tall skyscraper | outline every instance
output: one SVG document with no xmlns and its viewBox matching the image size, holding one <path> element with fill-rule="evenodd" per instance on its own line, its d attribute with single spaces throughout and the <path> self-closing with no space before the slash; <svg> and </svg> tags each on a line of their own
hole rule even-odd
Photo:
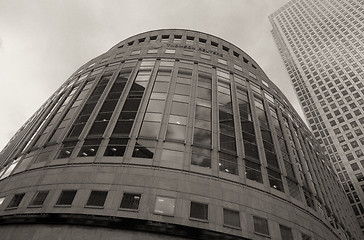
<svg viewBox="0 0 364 240">
<path fill-rule="evenodd" d="M 364 0 L 293 0 L 280 8 L 269 17 L 273 27 L 272 32 L 310 127 L 322 146 L 325 146 L 327 155 L 332 162 L 362 229 L 364 232 L 364 152 L 364 37 Z"/>
<path fill-rule="evenodd" d="M 353 212 L 333 170 L 315 138 L 279 89 L 272 83 L 253 59 L 233 44 L 211 35 L 194 31 L 170 29 L 142 33 L 122 41 L 103 54 L 82 65 L 46 102 L 9 142 L 0 155 L 0 231 L 2 240 L 25 239 L 85 239 L 131 239 L 135 240 L 154 239 L 218 239 L 225 240 L 238 239 L 327 240 L 361 239 L 361 232 Z"/>
</svg>

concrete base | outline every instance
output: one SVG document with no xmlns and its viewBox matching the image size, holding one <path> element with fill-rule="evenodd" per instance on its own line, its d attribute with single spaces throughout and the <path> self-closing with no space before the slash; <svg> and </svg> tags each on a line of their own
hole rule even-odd
<svg viewBox="0 0 364 240">
<path fill-rule="evenodd" d="M 167 235 L 137 231 L 131 231 L 122 229 L 104 228 L 100 227 L 65 225 L 57 225 L 21 224 L 0 226 L 0 239 L 5 240 L 122 240 L 168 240 L 185 240 L 188 238 L 185 238 Z"/>
</svg>

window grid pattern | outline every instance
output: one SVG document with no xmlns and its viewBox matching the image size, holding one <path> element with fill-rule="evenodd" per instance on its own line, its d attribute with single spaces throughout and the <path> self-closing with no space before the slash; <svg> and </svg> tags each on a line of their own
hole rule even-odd
<svg viewBox="0 0 364 240">
<path fill-rule="evenodd" d="M 364 130 L 362 122 L 364 111 L 362 107 L 364 95 L 364 86 L 360 79 L 364 77 L 363 68 L 364 59 L 360 53 L 364 51 L 364 44 L 359 36 L 363 29 L 363 17 L 362 4 L 357 1 L 334 1 L 324 0 L 322 1 L 301 1 L 288 4 L 280 11 L 273 13 L 270 17 L 273 28 L 273 34 L 300 102 L 314 135 L 327 152 L 327 156 L 335 166 L 335 170 L 339 176 L 339 180 L 344 188 L 350 179 L 355 179 L 356 170 L 350 167 L 355 161 L 358 165 L 364 158 L 359 140 Z M 362 182 L 358 180 L 353 182 L 354 192 L 358 193 L 361 203 L 364 204 L 364 194 L 361 190 Z M 364 214 L 359 214 L 359 223 L 364 229 Z"/>
<path fill-rule="evenodd" d="M 288 140 L 285 147 L 281 147 L 275 136 L 279 137 L 272 125 L 276 114 L 270 109 L 263 109 L 267 119 L 269 130 L 272 131 L 271 137 L 277 145 L 274 153 L 284 165 L 287 175 L 284 181 L 289 186 L 285 190 L 298 200 L 298 192 L 304 193 L 306 206 L 317 210 L 326 219 L 334 219 L 333 226 L 338 226 L 337 213 L 346 210 L 343 200 L 337 192 L 332 193 L 332 186 L 336 185 L 336 180 L 331 174 L 331 169 L 322 154 L 316 154 L 317 149 L 313 137 L 306 133 L 303 123 L 297 120 L 297 115 L 273 84 L 253 68 L 245 73 L 239 69 L 245 69 L 245 64 L 251 65 L 251 60 L 235 54 L 235 70 L 242 72 L 235 73 L 225 71 L 222 64 L 217 71 L 206 59 L 202 63 L 185 60 L 191 57 L 177 59 L 161 59 L 153 55 L 141 56 L 144 50 L 123 63 L 123 69 L 129 69 L 138 66 L 131 75 L 142 78 L 147 75 L 144 79 L 140 79 L 140 85 L 145 85 L 138 89 L 133 81 L 125 85 L 125 93 L 126 101 L 121 100 L 114 109 L 121 109 L 123 118 L 109 119 L 110 131 L 104 132 L 103 139 L 99 138 L 102 134 L 72 137 L 66 137 L 60 152 L 61 164 L 69 158 L 75 147 L 81 152 L 93 157 L 98 148 L 106 149 L 104 156 L 111 156 L 116 158 L 102 158 L 108 161 L 117 161 L 129 164 L 140 164 L 142 160 L 137 158 L 150 158 L 145 163 L 158 166 L 192 171 L 217 176 L 230 181 L 234 181 L 234 175 L 256 181 L 257 183 L 247 182 L 253 186 L 260 183 L 271 184 L 274 178 L 282 180 L 283 176 L 272 167 L 272 162 L 268 166 L 269 182 L 265 183 L 267 176 L 261 177 L 267 173 L 262 167 L 261 158 L 265 157 L 266 142 L 262 142 L 255 135 L 261 136 L 259 124 L 251 110 L 256 106 L 253 102 L 256 98 L 260 100 L 265 98 L 263 106 L 271 106 L 279 112 L 278 117 L 283 133 Z M 138 135 L 144 122 L 150 119 L 143 110 L 148 108 L 149 100 L 166 100 L 164 107 L 156 139 Z M 350 129 L 354 129 L 353 136 L 361 135 L 361 129 L 357 121 L 351 120 L 344 125 L 340 126 L 334 131 L 342 131 L 341 135 L 349 140 L 347 144 L 349 149 L 356 149 L 352 156 L 360 155 L 359 148 L 361 143 L 348 134 Z M 80 71 L 71 78 L 64 87 L 70 87 L 84 80 L 91 82 L 95 80 L 104 81 L 99 76 L 104 68 L 99 60 L 94 61 L 86 71 L 95 70 L 78 82 L 84 71 Z M 156 79 L 163 76 L 159 72 L 163 67 L 171 70 L 171 78 L 166 91 L 154 91 L 155 83 L 160 82 Z M 28 153 L 20 162 L 25 160 L 29 163 L 33 163 L 32 158 L 47 159 L 47 153 L 53 153 L 53 149 L 45 147 L 41 152 L 35 151 Z M 117 49 L 118 61 L 133 51 L 129 49 L 137 46 L 138 41 L 134 40 Z M 214 47 L 218 52 L 222 49 L 228 54 L 234 54 L 230 47 L 223 47 L 221 42 L 215 43 L 208 38 L 204 45 Z M 361 195 L 352 186 L 351 182 L 346 180 L 347 188 L 354 200 L 354 204 L 360 212 L 360 206 L 355 197 Z M 211 141 L 202 142 L 197 138 L 203 134 L 198 134 L 197 128 L 211 131 Z M 180 125 L 176 122 L 184 124 L 184 116 L 187 122 L 183 125 L 184 139 L 179 138 L 179 134 L 173 134 L 174 129 L 169 127 L 173 125 Z M 288 161 L 283 162 L 284 158 L 290 157 L 293 165 L 297 163 L 298 174 L 293 177 L 294 171 L 287 171 Z M 0 178 L 7 178 L 16 167 L 10 169 L 11 161 L 0 172 Z M 59 142 L 72 126 L 65 126 L 52 141 Z M 341 102 L 335 100 L 336 91 L 332 101 L 325 104 L 335 104 L 339 111 L 347 113 Z M 289 133 L 285 133 L 286 124 L 294 127 L 298 134 L 292 134 L 293 145 Z M 80 103 L 81 116 L 69 115 L 70 122 L 82 116 L 84 106 Z M 113 68 L 105 71 L 103 77 L 116 70 L 119 65 L 115 64 Z M 79 159 L 75 161 L 99 161 L 98 157 Z M 331 146 L 329 154 L 338 159 L 337 151 Z M 119 125 L 119 132 L 112 127 L 121 119 L 126 121 Z M 356 100 L 349 98 L 345 101 L 352 103 L 352 108 L 357 108 Z M 351 87 L 344 82 L 344 88 L 336 87 L 341 91 L 348 91 Z M 125 103 L 134 98 L 140 99 L 134 105 Z M 210 115 L 212 120 L 207 124 L 199 120 L 208 121 L 203 117 Z M 342 171 L 339 179 L 346 179 L 347 171 Z M 51 109 L 56 104 L 48 103 L 43 108 Z M 92 109 L 92 119 L 98 117 L 98 113 Z M 242 131 L 242 135 L 234 130 L 237 125 Z M 176 55 L 182 55 L 182 49 L 176 49 Z M 240 160 L 244 166 L 238 169 L 237 164 Z M 358 181 L 364 178 L 356 171 Z M 157 42 L 161 41 L 161 36 L 156 37 L 153 41 Z M 353 165 L 354 169 L 361 168 L 362 164 Z M 188 169 L 190 164 L 201 167 Z M 110 62 L 117 59 L 102 57 Z M 318 116 L 314 118 L 322 123 L 323 119 Z M 215 57 L 211 55 L 211 62 L 216 63 Z M 186 42 L 185 35 L 182 35 L 181 42 Z M 198 52 L 195 48 L 193 56 L 199 56 Z M 102 92 L 103 99 L 108 97 L 107 93 Z M 336 139 L 325 138 L 329 143 Z M 158 84 L 160 89 L 166 89 L 162 84 Z M 83 90 L 79 89 L 74 93 L 79 92 L 84 95 Z M 156 51 L 163 57 L 164 51 Z M 231 66 L 231 59 L 227 59 L 227 64 Z M 352 117 L 356 118 L 354 111 L 350 112 Z M 197 43 L 199 38 L 189 40 Z M 164 160 L 153 159 L 155 155 Z M 296 181 L 300 180 L 303 186 L 298 185 Z M 234 141 L 242 137 L 243 142 Z M 79 102 L 86 102 L 90 99 L 83 99 Z M 92 129 L 94 123 L 87 123 Z M 80 112 L 75 108 L 72 113 Z M 38 119 L 44 119 L 46 113 Z M 120 158 L 127 152 L 128 156 Z M 144 44 L 150 41 L 147 37 Z M 103 108 L 102 102 L 97 105 Z M 269 194 L 280 194 L 273 191 Z M 311 194 L 316 191 L 322 194 Z M 112 88 L 110 82 L 107 89 Z M 343 169 L 339 163 L 337 167 Z M 92 84 L 87 85 L 89 90 Z M 229 141 L 228 136 L 234 139 Z M 147 91 L 149 96 L 144 96 Z M 52 99 L 57 99 L 56 94 Z M 294 151 L 294 143 L 297 147 Z M 253 109 L 254 115 L 257 110 Z M 127 104 L 130 109 L 125 108 Z M 61 89 L 58 94 L 62 93 Z"/>
<path fill-rule="evenodd" d="M 234 127 L 233 106 L 232 104 L 229 74 L 221 70 L 217 70 L 218 82 L 217 81 L 218 97 L 218 102 L 219 108 L 218 112 L 219 116 L 219 145 L 220 149 L 219 156 L 219 170 L 225 172 L 237 175 L 238 171 L 236 145 L 235 139 L 236 139 Z"/>
<path fill-rule="evenodd" d="M 39 191 L 41 192 L 37 192 L 32 200 L 29 205 L 30 206 L 42 206 L 48 195 L 49 191 Z"/>
</svg>

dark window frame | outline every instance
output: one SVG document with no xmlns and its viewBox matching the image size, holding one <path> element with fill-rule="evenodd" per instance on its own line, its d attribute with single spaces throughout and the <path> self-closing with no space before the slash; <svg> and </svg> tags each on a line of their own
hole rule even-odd
<svg viewBox="0 0 364 240">
<path fill-rule="evenodd" d="M 6 209 L 13 209 L 18 208 L 23 199 L 25 195 L 25 193 L 18 193 L 20 194 L 15 194 L 8 205 Z"/>
<path fill-rule="evenodd" d="M 77 193 L 77 190 L 62 190 L 62 192 L 61 192 L 55 205 L 56 206 L 71 206 Z M 73 196 L 71 195 L 69 199 L 65 199 L 65 197 L 68 197 L 64 195 L 66 194 L 73 194 Z M 67 200 L 71 202 L 68 204 L 61 203 L 63 202 L 61 201 L 65 202 L 63 201 Z"/>
<path fill-rule="evenodd" d="M 141 193 L 125 192 L 124 191 L 119 207 L 120 210 L 137 211 L 139 211 L 139 209 L 141 198 Z M 139 196 L 138 200 L 137 200 L 133 202 L 127 201 L 129 202 L 124 202 L 127 200 L 131 200 L 126 198 L 130 197 L 134 197 L 135 200 L 137 196 L 138 198 Z"/>
<path fill-rule="evenodd" d="M 109 191 L 101 190 L 91 190 L 87 201 L 85 207 L 96 208 L 104 208 L 104 207 L 108 194 Z"/>
<path fill-rule="evenodd" d="M 208 205 L 209 204 L 196 201 L 191 201 L 190 204 L 190 213 L 189 217 L 191 220 L 195 220 L 199 221 L 208 222 L 209 216 L 208 211 L 209 213 L 208 206 Z M 195 211 L 192 210 L 197 210 L 197 212 Z M 201 215 L 201 216 L 198 215 L 202 214 Z M 202 210 L 201 212 L 199 211 Z"/>
<path fill-rule="evenodd" d="M 49 193 L 49 191 L 47 190 L 43 191 L 37 191 L 34 196 L 30 203 L 29 203 L 28 207 L 42 207 L 45 201 L 46 200 Z"/>
</svg>

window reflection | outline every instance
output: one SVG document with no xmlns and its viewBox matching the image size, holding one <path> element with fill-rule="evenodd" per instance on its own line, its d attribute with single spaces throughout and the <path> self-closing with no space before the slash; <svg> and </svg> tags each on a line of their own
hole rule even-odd
<svg viewBox="0 0 364 240">
<path fill-rule="evenodd" d="M 159 100 L 150 100 L 148 105 L 147 112 L 151 112 L 162 113 L 164 109 L 164 107 L 165 101 Z"/>
<path fill-rule="evenodd" d="M 211 145 L 211 131 L 206 130 L 198 128 L 195 128 L 194 131 L 194 140 L 193 144 L 196 145 L 200 145 L 210 147 Z"/>
<path fill-rule="evenodd" d="M 128 141 L 128 138 L 111 138 L 105 151 L 104 156 L 124 156 L 124 155 Z"/>
<path fill-rule="evenodd" d="M 211 121 L 211 108 L 205 107 L 204 106 L 196 105 L 196 109 L 195 118 L 198 119 L 199 119 L 207 121 Z"/>
<path fill-rule="evenodd" d="M 190 93 L 190 85 L 177 83 L 176 85 L 175 94 L 185 95 L 189 95 Z"/>
<path fill-rule="evenodd" d="M 156 113 L 146 113 L 144 119 L 146 121 L 160 122 L 162 119 L 162 114 Z"/>
<path fill-rule="evenodd" d="M 168 124 L 167 132 L 166 137 L 166 139 L 171 139 L 175 140 L 184 141 L 185 139 L 185 135 L 186 127 L 182 125 Z"/>
<path fill-rule="evenodd" d="M 84 127 L 95 107 L 97 102 L 100 98 L 106 86 L 111 78 L 112 74 L 108 73 L 107 73 L 102 76 L 102 77 L 97 84 L 95 88 L 86 103 L 79 116 L 75 122 L 72 128 L 72 129 L 68 135 L 67 138 L 77 138 L 81 133 Z"/>
<path fill-rule="evenodd" d="M 57 159 L 64 158 L 69 158 L 71 155 L 77 143 L 77 141 L 72 141 L 68 142 L 64 142 L 60 151 L 58 154 Z"/>
<path fill-rule="evenodd" d="M 169 122 L 170 123 L 180 125 L 186 125 L 187 119 L 187 118 L 182 116 L 170 115 Z"/>
<path fill-rule="evenodd" d="M 184 151 L 178 151 L 166 149 L 163 149 L 162 151 L 161 162 L 161 166 L 171 167 L 176 168 L 182 168 L 183 164 Z"/>
<path fill-rule="evenodd" d="M 219 170 L 228 173 L 236 175 L 238 175 L 238 168 L 237 163 L 236 156 L 220 152 L 219 155 Z"/>
<path fill-rule="evenodd" d="M 155 145 L 156 147 L 156 142 L 154 141 L 138 140 L 135 145 L 132 156 L 135 157 L 144 158 L 148 158 L 152 159 L 154 155 Z"/>
<path fill-rule="evenodd" d="M 148 84 L 151 72 L 151 68 L 145 68 L 148 66 L 153 66 L 155 61 L 143 61 L 142 64 L 144 68 L 141 67 L 141 69 L 138 73 L 128 94 L 128 95 L 113 131 L 112 136 L 119 135 L 129 135 L 133 125 L 135 117 L 138 111 L 141 100 L 144 93 L 145 88 Z"/>
<path fill-rule="evenodd" d="M 175 199 L 166 197 L 163 197 L 157 196 L 154 211 L 154 213 L 173 216 L 174 215 L 175 205 Z"/>
<path fill-rule="evenodd" d="M 164 111 L 166 95 L 169 86 L 169 82 L 171 77 L 171 69 L 159 69 L 152 91 L 152 94 L 150 98 L 141 128 L 139 133 L 139 137 L 156 138 L 158 137 L 162 116 Z"/>
<path fill-rule="evenodd" d="M 261 168 L 260 164 L 245 160 L 245 170 L 246 176 L 248 179 L 256 181 L 262 183 L 263 181 L 262 179 Z"/>
<path fill-rule="evenodd" d="M 156 138 L 159 132 L 159 130 L 160 122 L 144 122 L 139 133 L 139 136 L 146 137 Z"/>
<path fill-rule="evenodd" d="M 210 121 L 206 121 L 197 119 L 195 121 L 194 127 L 199 128 L 205 129 L 207 130 L 211 130 L 211 123 Z"/>
<path fill-rule="evenodd" d="M 92 156 L 96 156 L 97 151 L 100 145 L 102 139 L 86 139 L 78 155 L 78 157 L 85 157 Z"/>
<path fill-rule="evenodd" d="M 211 168 L 211 150 L 209 149 L 197 147 L 193 147 L 192 149 L 192 153 L 191 164 L 194 165 L 200 166 L 202 167 Z"/>
<path fill-rule="evenodd" d="M 257 113 L 260 125 L 261 133 L 263 141 L 263 145 L 266 158 L 268 166 L 268 177 L 271 187 L 281 191 L 283 191 L 283 186 L 281 178 L 280 170 L 277 156 L 275 151 L 274 144 L 269 123 L 268 120 L 267 113 L 265 109 L 264 102 L 256 97 L 254 100 L 256 108 L 256 113 Z"/>
<path fill-rule="evenodd" d="M 180 102 L 174 102 L 172 103 L 171 114 L 177 115 L 186 116 L 187 116 L 189 107 L 189 104 Z"/>
</svg>

